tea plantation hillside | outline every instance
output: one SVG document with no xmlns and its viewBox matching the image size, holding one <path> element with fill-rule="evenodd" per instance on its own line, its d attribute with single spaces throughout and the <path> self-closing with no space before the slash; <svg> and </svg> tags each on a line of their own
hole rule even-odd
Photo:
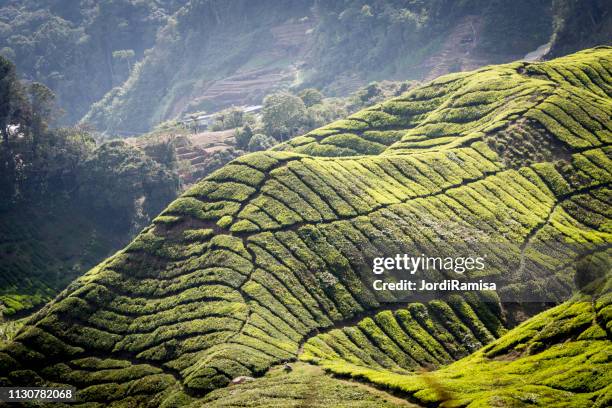
<svg viewBox="0 0 612 408">
<path fill-rule="evenodd" d="M 612 48 L 596 48 L 544 63 L 517 62 L 444 77 L 267 151 L 243 156 L 205 178 L 167 207 L 131 244 L 84 275 L 29 320 L 12 342 L 0 352 L 0 384 L 71 384 L 77 388 L 79 401 L 101 406 L 112 402 L 119 406 L 243 405 L 321 405 L 321 397 L 305 391 L 320 384 L 322 374 L 301 362 L 295 365 L 301 375 L 279 373 L 276 365 L 299 358 L 337 374 L 364 379 L 377 386 L 395 390 L 410 403 L 425 406 L 490 406 L 496 398 L 550 406 L 552 400 L 576 401 L 575 406 L 608 405 L 610 392 L 610 294 L 567 302 L 512 328 L 540 305 L 515 302 L 537 299 L 561 303 L 572 296 L 578 259 L 606 259 L 612 239 L 612 146 Z M 485 275 L 499 280 L 499 297 L 481 294 L 442 297 L 434 300 L 409 299 L 372 289 L 372 258 L 400 253 L 433 255 L 488 254 Z M 370 389 L 351 390 L 349 383 L 336 379 L 327 381 L 329 400 L 348 407 L 356 400 L 398 402 Z M 239 376 L 263 377 L 228 390 L 224 387 Z M 431 279 L 446 277 L 442 272 L 429 271 Z"/>
<path fill-rule="evenodd" d="M 428 337 L 424 338 L 412 335 L 411 329 L 440 315 L 434 302 L 426 307 L 414 303 L 394 313 L 382 312 L 376 315 L 375 322 L 385 330 L 367 346 L 372 349 L 358 349 L 352 333 L 360 329 L 369 334 L 374 323 L 370 320 L 362 320 L 355 326 L 349 326 L 309 339 L 299 359 L 318 364 L 334 374 L 362 379 L 402 394 L 409 400 L 422 406 L 440 405 L 449 406 L 538 406 L 607 407 L 612 403 L 610 388 L 612 377 L 610 358 L 612 347 L 610 340 L 612 297 L 609 293 L 592 301 L 589 297 L 576 299 L 537 315 L 470 356 L 431 373 L 406 373 L 360 358 L 365 353 L 375 358 L 383 353 L 393 356 L 386 350 L 399 344 L 409 353 L 421 344 L 442 350 L 449 347 L 449 343 Z M 466 338 L 487 333 L 473 324 L 473 335 L 468 328 Z M 393 323 L 393 316 L 403 325 L 401 329 Z"/>
</svg>

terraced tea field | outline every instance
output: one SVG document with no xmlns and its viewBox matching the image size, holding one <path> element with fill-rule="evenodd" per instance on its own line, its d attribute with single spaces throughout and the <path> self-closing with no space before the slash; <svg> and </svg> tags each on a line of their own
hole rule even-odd
<svg viewBox="0 0 612 408">
<path fill-rule="evenodd" d="M 612 48 L 598 48 L 544 63 L 520 62 L 446 76 L 267 151 L 242 156 L 199 182 L 174 202 L 128 246 L 81 277 L 29 321 L 12 342 L 0 352 L 0 384 L 71 384 L 77 388 L 79 401 L 93 405 L 142 406 L 322 406 L 402 406 L 398 397 L 418 406 L 548 406 L 571 400 L 572 407 L 610 405 L 611 298 L 609 287 L 591 298 L 573 294 L 576 261 L 588 256 L 605 266 L 610 254 L 612 207 L 612 147 Z M 495 277 L 501 284 L 497 295 L 464 294 L 423 301 L 372 290 L 372 258 L 402 253 L 448 255 L 488 253 L 485 277 Z M 513 327 L 543 305 L 507 302 L 546 295 L 559 305 Z M 318 364 L 330 374 L 363 380 L 382 390 L 393 390 L 397 397 L 326 375 L 308 364 Z M 228 384 L 240 376 L 256 378 L 234 387 Z M 278 365 L 299 359 L 287 374 Z M 442 272 L 430 271 L 429 279 L 448 277 Z"/>
<path fill-rule="evenodd" d="M 188 186 L 196 182 L 205 175 L 209 171 L 206 164 L 206 160 L 210 158 L 215 152 L 222 152 L 235 147 L 234 134 L 236 129 L 230 129 L 221 131 L 207 131 L 196 133 L 190 133 L 187 131 L 183 134 L 168 133 L 154 134 L 126 139 L 126 142 L 131 144 L 137 147 L 146 149 L 148 145 L 160 143 L 173 143 L 176 150 L 176 159 L 184 165 L 179 172 L 179 176 L 181 181 L 181 185 Z"/>
<path fill-rule="evenodd" d="M 610 369 L 610 354 L 612 350 L 610 339 L 612 300 L 608 288 L 608 295 L 597 299 L 593 302 L 589 299 L 575 299 L 536 316 L 465 358 L 435 371 L 423 373 L 413 371 L 406 373 L 356 360 L 351 353 L 340 355 L 329 351 L 330 346 L 341 349 L 342 341 L 330 341 L 320 335 L 308 340 L 307 349 L 299 358 L 320 365 L 331 373 L 360 379 L 404 395 L 406 399 L 421 406 L 487 406 L 520 407 L 525 406 L 568 407 L 607 407 L 612 401 L 610 390 L 612 376 Z M 391 332 L 389 338 L 396 339 L 406 331 Z M 444 342 L 429 341 L 432 346 L 444 345 Z M 376 349 L 382 351 L 386 350 L 380 342 Z M 356 327 L 345 327 L 342 331 L 349 332 Z M 368 323 L 361 321 L 358 326 L 363 328 Z"/>
</svg>

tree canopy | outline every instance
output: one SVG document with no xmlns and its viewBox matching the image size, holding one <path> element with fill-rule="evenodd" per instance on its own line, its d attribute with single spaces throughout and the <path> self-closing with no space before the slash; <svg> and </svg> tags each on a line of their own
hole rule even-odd
<svg viewBox="0 0 612 408">
<path fill-rule="evenodd" d="M 282 92 L 269 95 L 263 100 L 262 117 L 264 128 L 267 134 L 281 141 L 295 135 L 303 123 L 306 112 L 306 107 L 303 101 L 298 97 L 286 92 Z"/>
</svg>

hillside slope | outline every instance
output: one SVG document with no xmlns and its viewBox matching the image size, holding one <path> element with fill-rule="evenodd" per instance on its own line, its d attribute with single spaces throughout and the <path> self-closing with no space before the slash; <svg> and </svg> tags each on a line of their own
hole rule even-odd
<svg viewBox="0 0 612 408">
<path fill-rule="evenodd" d="M 174 161 L 156 160 L 141 149 L 132 147 L 120 140 L 98 145 L 77 141 L 71 145 L 63 135 L 71 131 L 59 129 L 56 133 L 37 134 L 30 139 L 20 138 L 11 141 L 9 149 L 0 149 L 4 153 L 21 160 L 28 172 L 20 173 L 2 186 L 1 194 L 3 207 L 0 213 L 0 324 L 5 317 L 12 318 L 29 314 L 52 299 L 72 281 L 124 246 L 170 202 L 178 195 L 178 174 L 174 171 Z M 36 155 L 28 156 L 24 152 L 36 151 Z M 35 140 L 31 144 L 21 143 L 25 140 Z M 10 174 L 11 169 L 8 165 L 5 174 Z M 34 160 L 32 156 L 45 158 Z M 4 337 L 0 330 L 0 341 Z"/>
<path fill-rule="evenodd" d="M 119 232 L 106 224 L 98 223 L 92 217 L 91 213 L 86 213 L 76 205 L 63 202 L 63 208 L 22 208 L 4 216 L 0 221 L 0 304 L 1 317 L 9 317 L 27 314 L 51 300 L 75 278 L 80 276 L 89 269 L 127 243 L 131 237 L 126 231 Z"/>
<path fill-rule="evenodd" d="M 328 336 L 337 336 L 342 334 L 332 332 L 311 338 L 306 344 L 300 359 L 320 365 L 334 374 L 361 379 L 403 394 L 409 400 L 422 406 L 438 405 L 446 407 L 457 406 L 539 406 L 606 407 L 611 403 L 610 385 L 612 381 L 610 354 L 612 347 L 610 340 L 612 297 L 608 295 L 593 299 L 586 297 L 578 298 L 542 313 L 527 321 L 468 357 L 433 372 L 399 372 L 360 359 L 334 339 L 330 341 Z M 402 322 L 412 319 L 419 322 L 429 318 L 428 310 L 436 314 L 436 306 L 422 309 L 413 304 L 394 314 Z M 411 336 L 410 326 L 406 325 L 406 330 L 388 331 L 388 335 L 373 342 L 368 357 L 385 351 L 384 343 L 393 344 L 393 339 Z M 447 343 L 430 340 L 423 344 L 442 349 L 448 347 Z M 377 315 L 377 321 L 384 329 L 390 326 L 383 321 L 383 312 Z M 342 330 L 349 333 L 356 328 L 348 326 Z M 366 326 L 367 321 L 360 321 L 359 327 Z M 473 330 L 477 335 L 486 331 L 486 327 L 483 331 Z"/>
<path fill-rule="evenodd" d="M 612 36 L 612 5 L 604 0 L 587 0 L 578 2 L 570 0 L 558 0 L 553 3 L 553 32 L 550 49 L 545 58 L 553 58 L 568 54 L 598 44 L 602 45 L 610 43 Z"/>
<path fill-rule="evenodd" d="M 526 299 L 566 300 L 572 293 L 576 259 L 600 251 L 612 242 L 611 226 L 612 49 L 600 47 L 545 63 L 514 63 L 446 76 L 280 146 L 277 150 L 243 156 L 204 179 L 167 207 L 132 243 L 70 285 L 58 298 L 35 315 L 0 355 L 2 384 L 72 384 L 78 388 L 80 401 L 157 406 L 198 404 L 238 376 L 259 376 L 280 362 L 297 359 L 305 342 L 302 359 L 342 356 L 357 368 L 360 360 L 373 369 L 384 369 L 386 385 L 406 376 L 422 367 L 438 368 L 469 354 L 502 336 L 500 341 L 456 364 L 465 367 L 505 342 L 517 332 L 505 333 L 517 318 L 504 302 Z M 466 296 L 420 302 L 372 289 L 372 258 L 403 253 L 445 255 L 487 252 L 487 274 L 500 282 L 499 297 Z M 609 305 L 601 309 L 607 335 L 592 347 L 609 347 Z M 586 376 L 598 398 L 603 392 L 596 369 Z M 425 386 L 406 385 L 407 392 L 425 390 L 419 401 L 437 400 Z M 556 356 L 549 363 L 564 366 L 570 362 Z M 523 380 L 537 384 L 539 380 L 528 371 Z M 343 371 L 378 381 L 350 368 Z M 579 343 L 576 350 L 591 349 L 590 343 Z M 554 321 L 556 311 L 539 318 Z M 436 376 L 445 380 L 448 372 L 442 368 Z M 432 271 L 431 279 L 444 277 L 444 273 Z M 317 333 L 335 327 L 338 332 Z M 432 318 L 418 313 L 427 309 Z M 484 373 L 489 365 L 477 366 Z"/>
<path fill-rule="evenodd" d="M 115 1 L 77 2 L 50 0 L 8 0 L 0 2 L 0 54 L 14 62 L 25 80 L 43 82 L 57 95 L 59 106 L 66 112 L 61 121 L 65 124 L 74 124 L 87 112 L 91 104 L 103 97 L 110 89 L 122 83 L 128 78 L 131 67 L 135 62 L 143 58 L 145 51 L 154 45 L 156 31 L 165 25 L 178 6 L 176 0 L 135 1 L 127 0 Z"/>
<path fill-rule="evenodd" d="M 259 104 L 264 96 L 278 89 L 316 87 L 328 95 L 345 95 L 374 80 L 431 78 L 438 75 L 518 59 L 548 40 L 551 32 L 550 0 L 504 2 L 435 0 L 424 2 L 382 0 L 374 2 L 293 0 L 281 3 L 264 1 L 254 3 L 241 0 L 192 0 L 182 5 L 158 32 L 155 44 L 134 67 L 123 84 L 116 86 L 90 108 L 83 120 L 100 130 L 124 136 L 148 131 L 158 123 L 197 111 L 213 112 L 232 105 Z M 521 21 L 521 30 L 517 30 L 514 21 Z"/>
</svg>

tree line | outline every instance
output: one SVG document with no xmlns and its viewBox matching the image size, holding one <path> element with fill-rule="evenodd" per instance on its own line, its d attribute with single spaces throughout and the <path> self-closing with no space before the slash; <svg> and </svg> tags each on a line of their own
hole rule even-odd
<svg viewBox="0 0 612 408">
<path fill-rule="evenodd" d="M 0 56 L 0 211 L 10 211 L 21 206 L 45 205 L 52 202 L 69 201 L 103 219 L 113 220 L 118 225 L 130 225 L 137 213 L 143 213 L 147 219 L 157 214 L 176 195 L 179 188 L 176 170 L 176 156 L 155 154 L 154 150 L 149 154 L 123 141 L 99 143 L 86 126 L 64 127 L 53 127 L 61 113 L 55 104 L 55 95 L 45 86 L 36 82 L 26 83 L 19 80 L 14 63 Z"/>
</svg>

